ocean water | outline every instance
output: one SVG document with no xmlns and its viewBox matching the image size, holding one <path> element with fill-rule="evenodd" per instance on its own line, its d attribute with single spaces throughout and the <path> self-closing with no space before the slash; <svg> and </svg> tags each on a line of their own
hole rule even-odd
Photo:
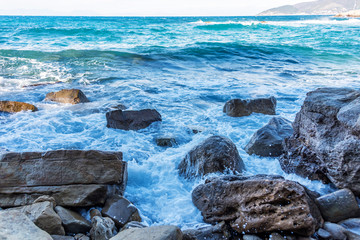
<svg viewBox="0 0 360 240">
<path fill-rule="evenodd" d="M 200 212 L 192 205 L 191 192 L 204 179 L 186 180 L 179 176 L 176 167 L 189 150 L 214 133 L 229 137 L 236 145 L 246 165 L 246 175 L 263 174 L 279 174 L 288 179 L 295 180 L 323 194 L 333 190 L 330 186 L 296 176 L 285 174 L 281 169 L 277 158 L 263 158 L 247 155 L 243 149 L 255 131 L 267 123 L 272 116 L 257 114 L 240 118 L 227 117 L 222 111 L 225 102 L 233 98 L 250 98 L 274 96 L 278 99 L 277 115 L 294 121 L 307 92 L 322 86 L 360 88 L 360 19 L 337 19 L 321 16 L 267 17 L 46 17 L 1 16 L 0 21 L 0 100 L 26 101 L 39 107 L 39 112 L 24 112 L 13 114 L 0 114 L 0 152 L 11 151 L 43 151 L 59 149 L 88 149 L 122 151 L 127 162 L 129 178 L 125 196 L 140 209 L 144 221 L 148 224 L 173 224 L 186 228 L 203 224 Z M 121 103 L 131 110 L 154 108 L 161 113 L 163 121 L 141 131 L 126 131 L 106 128 L 105 113 Z M 61 104 L 43 101 L 48 92 L 61 90 L 65 88 L 79 88 L 89 97 L 90 103 L 75 105 Z M 179 144 L 172 148 L 158 147 L 154 140 L 158 136 L 173 136 Z M 191 129 L 200 129 L 202 133 L 194 134 Z M 42 83 L 47 85 L 29 86 Z"/>
</svg>

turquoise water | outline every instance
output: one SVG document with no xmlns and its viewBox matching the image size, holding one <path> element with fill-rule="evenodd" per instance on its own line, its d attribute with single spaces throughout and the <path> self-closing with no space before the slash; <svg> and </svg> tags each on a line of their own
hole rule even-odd
<svg viewBox="0 0 360 240">
<path fill-rule="evenodd" d="M 246 174 L 251 175 L 259 173 L 278 174 L 301 183 L 323 194 L 331 190 L 327 185 L 283 173 L 276 158 L 262 158 L 247 155 L 243 149 L 255 131 L 268 122 L 271 116 L 256 114 L 241 118 L 232 118 L 223 114 L 222 108 L 226 101 L 232 98 L 249 98 L 275 96 L 278 101 L 277 114 L 292 121 L 299 110 L 307 92 L 320 87 L 345 87 L 360 88 L 360 19 L 337 19 L 322 16 L 276 17 L 198 17 L 176 18 L 68 17 L 21 17 L 1 16 L 0 24 L 0 100 L 26 101 L 37 106 L 40 110 L 34 113 L 0 114 L 0 152 L 11 151 L 42 151 L 58 149 L 89 149 L 122 151 L 129 166 L 129 180 L 125 195 L 140 209 L 143 219 L 149 224 L 174 224 L 184 228 L 202 224 L 200 212 L 191 204 L 191 190 L 203 180 L 188 181 L 178 176 L 176 167 L 189 150 L 211 135 L 216 134 L 227 136 L 236 144 L 247 168 Z M 163 121 L 140 131 L 125 131 L 106 128 L 105 113 L 118 104 L 123 104 L 131 110 L 154 108 L 161 113 Z M 64 88 L 80 88 L 92 102 L 75 106 L 44 101 L 46 93 Z M 154 138 L 160 135 L 174 136 L 179 144 L 173 148 L 163 148 L 156 146 Z M 55 84 L 32 87 L 27 86 L 40 83 L 51 83 Z M 200 134 L 192 134 L 192 128 L 203 130 Z"/>
</svg>

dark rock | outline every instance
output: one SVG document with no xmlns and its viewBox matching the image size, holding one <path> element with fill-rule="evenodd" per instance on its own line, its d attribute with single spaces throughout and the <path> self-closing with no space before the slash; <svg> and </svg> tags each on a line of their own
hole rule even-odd
<svg viewBox="0 0 360 240">
<path fill-rule="evenodd" d="M 107 217 L 102 217 L 96 216 L 92 218 L 91 225 L 90 235 L 92 240 L 107 240 L 114 236 L 116 232 L 116 229 L 115 224 L 113 220 Z"/>
<path fill-rule="evenodd" d="M 156 110 L 152 109 L 146 109 L 138 111 L 127 111 L 117 110 L 106 113 L 107 125 L 108 128 L 112 128 L 126 130 L 138 130 L 146 128 L 154 122 L 158 121 L 162 121 L 161 116 Z"/>
<path fill-rule="evenodd" d="M 232 117 L 237 117 L 248 116 L 252 114 L 253 112 L 256 113 L 260 113 L 268 115 L 275 115 L 276 113 L 276 101 L 275 97 L 271 97 L 269 98 L 264 98 L 254 99 L 248 100 L 234 99 L 231 100 L 226 103 L 223 109 L 223 112 Z"/>
<path fill-rule="evenodd" d="M 52 239 L 55 240 L 75 240 L 75 238 L 71 236 L 54 235 L 51 235 Z"/>
<path fill-rule="evenodd" d="M 317 235 L 321 238 L 320 239 L 326 240 L 331 239 L 331 234 L 327 231 L 321 228 L 317 231 Z"/>
<path fill-rule="evenodd" d="M 116 196 L 109 198 L 106 202 L 104 207 L 102 210 L 102 215 L 111 218 L 115 223 L 115 225 L 119 228 L 123 227 L 126 223 L 133 221 L 140 221 L 141 223 L 141 218 L 139 214 L 138 209 L 129 201 L 125 198 L 120 196 Z"/>
<path fill-rule="evenodd" d="M 84 233 L 88 232 L 91 228 L 91 226 L 89 222 L 79 214 L 78 213 L 68 209 L 66 209 L 58 205 L 55 209 L 59 216 L 60 216 L 63 225 L 67 234 L 71 234 Z"/>
<path fill-rule="evenodd" d="M 121 228 L 120 232 L 121 231 L 132 228 L 143 228 L 148 227 L 148 226 L 141 222 L 136 221 L 132 221 L 127 223 Z"/>
<path fill-rule="evenodd" d="M 16 212 L 20 212 L 25 214 L 36 226 L 50 234 L 61 235 L 66 235 L 60 218 L 54 210 L 54 206 L 52 202 L 47 201 L 45 202 L 40 202 L 25 206 L 14 208 L 8 209 L 4 211 L 9 213 Z"/>
<path fill-rule="evenodd" d="M 174 226 L 151 226 L 153 227 L 141 228 L 133 228 L 122 231 L 112 238 L 109 240 L 124 240 L 122 239 L 131 240 L 150 240 L 148 239 L 155 240 L 182 240 L 183 236 L 181 231 L 178 227 Z"/>
<path fill-rule="evenodd" d="M 85 95 L 81 90 L 77 89 L 63 89 L 63 90 L 56 92 L 52 92 L 47 94 L 45 100 L 58 102 L 61 103 L 68 103 L 73 104 L 84 103 L 89 102 L 88 98 Z"/>
<path fill-rule="evenodd" d="M 15 112 L 26 111 L 30 111 L 34 112 L 38 110 L 34 105 L 22 102 L 10 101 L 0 101 L 0 112 L 17 113 Z"/>
<path fill-rule="evenodd" d="M 46 232 L 37 227 L 24 213 L 18 212 L 12 212 L 0 211 L 0 221 L 1 225 L 0 230 L 0 239 L 9 240 L 37 239 L 46 240 L 52 240 L 51 236 Z"/>
<path fill-rule="evenodd" d="M 81 234 L 76 234 L 74 237 L 75 240 L 90 240 L 90 238 L 89 237 L 85 235 L 80 233 Z"/>
<path fill-rule="evenodd" d="M 301 176 L 314 180 L 321 180 L 326 183 L 333 182 L 339 189 L 348 188 L 358 196 L 360 192 L 360 142 L 359 127 L 360 121 L 358 121 L 360 114 L 360 92 L 351 89 L 343 88 L 321 88 L 307 94 L 305 101 L 293 124 L 294 133 L 289 139 L 285 141 L 285 153 L 280 159 L 281 166 L 286 173 L 295 173 Z"/>
<path fill-rule="evenodd" d="M 229 240 L 231 236 L 231 234 L 225 222 L 222 222 L 214 226 L 208 226 L 200 228 L 194 229 L 183 230 L 183 239 L 186 240 Z"/>
<path fill-rule="evenodd" d="M 190 151 L 178 166 L 179 173 L 187 178 L 190 178 L 205 175 L 209 173 L 220 172 L 225 172 L 227 169 L 234 173 L 237 172 L 241 173 L 245 168 L 244 164 L 242 160 L 234 143 L 229 139 L 225 137 L 216 136 L 212 136 L 196 147 Z"/>
<path fill-rule="evenodd" d="M 90 212 L 90 219 L 91 219 L 96 216 L 102 217 L 100 216 L 102 216 L 100 210 L 96 209 L 91 209 Z"/>
<path fill-rule="evenodd" d="M 159 137 L 155 139 L 157 145 L 163 147 L 172 147 L 176 145 L 177 145 L 177 143 L 175 139 L 176 138 L 168 137 Z"/>
<path fill-rule="evenodd" d="M 360 238 L 360 218 L 352 218 L 345 220 L 338 223 L 340 225 L 346 229 L 346 230 L 345 234 L 347 235 L 349 240 L 359 240 Z"/>
<path fill-rule="evenodd" d="M 280 234 L 276 232 L 274 232 L 270 234 L 269 239 L 270 240 L 285 240 L 285 238 Z"/>
<path fill-rule="evenodd" d="M 360 216 L 360 210 L 358 204 L 354 195 L 349 189 L 343 189 L 320 197 L 316 200 L 324 220 L 332 222 L 338 222 L 349 218 L 354 217 Z"/>
<path fill-rule="evenodd" d="M 262 128 L 257 131 L 252 137 L 249 143 L 246 145 L 245 150 L 248 154 L 252 155 L 253 154 L 265 157 L 277 157 L 283 154 L 284 150 L 283 143 L 284 139 L 289 137 L 293 134 L 293 130 L 291 124 L 291 122 L 283 118 L 279 117 L 273 117 L 269 122 L 269 123 Z"/>
<path fill-rule="evenodd" d="M 192 193 L 193 203 L 201 212 L 205 222 L 214 224 L 223 221 L 228 222 L 233 229 L 240 233 L 260 233 L 276 231 L 294 232 L 294 233 L 305 236 L 311 236 L 321 225 L 323 221 L 316 205 L 307 194 L 303 186 L 295 182 L 286 180 L 279 176 L 258 175 L 251 177 L 225 176 L 211 179 L 196 187 Z"/>
<path fill-rule="evenodd" d="M 116 152 L 89 151 L 71 150 L 58 150 L 43 153 L 39 152 L 11 153 L 4 154 L 0 159 L 0 206 L 5 207 L 11 207 L 31 204 L 34 200 L 43 195 L 48 195 L 54 198 L 59 206 L 86 206 L 103 205 L 107 196 L 115 193 L 122 194 L 125 188 L 127 179 L 127 171 L 126 163 L 122 161 L 122 152 Z"/>
<path fill-rule="evenodd" d="M 325 230 L 330 233 L 333 240 L 346 240 L 347 238 L 346 233 L 345 235 L 346 229 L 339 225 L 334 223 L 326 222 L 325 222 L 323 227 L 324 229 Z"/>
</svg>

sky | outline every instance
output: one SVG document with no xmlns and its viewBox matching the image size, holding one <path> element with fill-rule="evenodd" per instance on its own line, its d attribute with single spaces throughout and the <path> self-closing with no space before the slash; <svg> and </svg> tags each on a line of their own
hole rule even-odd
<svg viewBox="0 0 360 240">
<path fill-rule="evenodd" d="M 294 4 L 310 0 L 0 0 L 0 15 L 43 15 L 92 16 L 238 16 L 255 15 L 270 8 L 288 4 Z"/>
</svg>

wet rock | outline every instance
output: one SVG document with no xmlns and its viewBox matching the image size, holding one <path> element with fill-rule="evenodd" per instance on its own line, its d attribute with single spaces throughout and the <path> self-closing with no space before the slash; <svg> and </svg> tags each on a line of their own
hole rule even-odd
<svg viewBox="0 0 360 240">
<path fill-rule="evenodd" d="M 93 217 L 97 216 L 101 217 L 102 216 L 100 210 L 96 209 L 91 209 L 90 212 L 90 219 L 95 218 Z"/>
<path fill-rule="evenodd" d="M 241 173 L 245 168 L 244 164 L 242 160 L 234 143 L 229 139 L 225 137 L 217 136 L 212 136 L 199 145 L 192 149 L 186 156 L 178 166 L 179 174 L 187 178 L 190 178 L 205 175 L 209 173 L 220 172 L 224 172 L 228 170 L 232 172 L 237 172 Z"/>
<path fill-rule="evenodd" d="M 346 233 L 345 235 L 346 229 L 339 225 L 334 223 L 326 222 L 325 222 L 323 227 L 324 229 L 325 230 L 331 234 L 333 240 L 346 240 L 347 238 Z"/>
<path fill-rule="evenodd" d="M 54 235 L 51 235 L 52 239 L 55 240 L 75 240 L 75 238 L 71 236 Z"/>
<path fill-rule="evenodd" d="M 226 103 L 223 109 L 223 112 L 232 117 L 237 117 L 248 116 L 252 114 L 253 113 L 260 113 L 268 115 L 275 115 L 276 113 L 276 101 L 275 97 L 272 97 L 268 98 L 263 98 L 247 100 L 235 99 L 233 99 L 227 102 Z"/>
<path fill-rule="evenodd" d="M 358 121 L 360 114 L 360 92 L 358 91 L 346 88 L 321 88 L 308 93 L 303 105 L 293 124 L 294 130 L 294 134 L 287 140 L 285 140 L 285 153 L 280 159 L 281 166 L 286 173 L 295 173 L 301 176 L 322 181 L 326 183 L 333 182 L 339 189 L 348 188 L 358 196 L 360 192 L 360 121 Z"/>
<path fill-rule="evenodd" d="M 163 147 L 172 147 L 176 145 L 177 145 L 177 143 L 175 139 L 176 138 L 170 137 L 159 137 L 155 139 L 157 145 Z"/>
<path fill-rule="evenodd" d="M 90 240 L 90 238 L 89 237 L 85 235 L 80 233 L 81 234 L 76 234 L 74 237 L 75 240 Z"/>
<path fill-rule="evenodd" d="M 8 209 L 4 211 L 10 213 L 16 212 L 20 212 L 25 214 L 36 226 L 50 234 L 59 235 L 66 235 L 60 218 L 53 209 L 54 207 L 53 203 L 47 201 L 45 202 L 40 202 L 25 206 L 14 208 Z"/>
<path fill-rule="evenodd" d="M 60 217 L 63 225 L 67 234 L 71 234 L 84 233 L 88 232 L 91 228 L 91 226 L 89 222 L 79 214 L 77 212 L 67 209 L 64 208 L 58 205 L 55 209 L 56 211 Z"/>
<path fill-rule="evenodd" d="M 183 230 L 183 239 L 186 240 L 226 240 L 230 239 L 231 235 L 231 234 L 225 222 L 222 222 L 214 226 L 208 226 L 195 229 L 193 229 Z"/>
<path fill-rule="evenodd" d="M 132 221 L 127 223 L 121 228 L 120 232 L 121 231 L 132 228 L 143 228 L 148 227 L 148 226 L 141 222 L 136 221 Z"/>
<path fill-rule="evenodd" d="M 52 240 L 52 237 L 46 232 L 37 227 L 26 215 L 20 212 L 12 212 L 0 211 L 0 221 L 1 225 L 0 230 L 0 239 L 15 239 L 13 240 L 20 239 L 35 239 L 48 240 Z"/>
<path fill-rule="evenodd" d="M 148 239 L 155 240 L 181 240 L 183 239 L 183 235 L 181 231 L 178 227 L 174 226 L 151 226 L 153 227 L 139 228 L 133 228 L 122 231 L 112 238 L 109 240 L 124 240 L 122 239 L 131 240 L 150 240 Z"/>
<path fill-rule="evenodd" d="M 212 224 L 223 221 L 228 222 L 233 229 L 240 233 L 260 233 L 276 231 L 281 231 L 292 232 L 304 236 L 311 236 L 321 225 L 323 221 L 316 205 L 308 195 L 304 187 L 296 182 L 285 180 L 279 176 L 256 175 L 252 177 L 226 176 L 208 179 L 205 183 L 198 186 L 192 191 L 192 199 L 195 206 L 201 211 L 204 221 Z"/>
<path fill-rule="evenodd" d="M 52 92 L 47 94 L 45 100 L 49 101 L 53 101 L 61 103 L 68 103 L 72 104 L 85 103 L 90 101 L 88 99 L 85 95 L 81 90 L 77 89 L 63 89 L 63 90 L 56 92 Z"/>
<path fill-rule="evenodd" d="M 33 203 L 47 202 L 51 202 L 53 207 L 53 208 L 57 206 L 55 199 L 53 197 L 46 195 L 45 195 L 38 197 Z"/>
<path fill-rule="evenodd" d="M 317 231 L 317 235 L 321 238 L 319 239 L 323 239 L 326 240 L 331 239 L 332 236 L 331 235 L 329 232 L 321 228 Z"/>
<path fill-rule="evenodd" d="M 0 207 L 11 207 L 31 204 L 34 200 L 43 195 L 48 195 L 54 198 L 59 206 L 85 206 L 103 205 L 108 195 L 117 194 L 122 194 L 125 188 L 127 179 L 127 171 L 126 163 L 122 161 L 122 152 L 85 151 L 75 150 L 58 150 L 43 153 L 39 152 L 11 153 L 4 154 L 0 159 Z"/>
<path fill-rule="evenodd" d="M 129 201 L 125 198 L 120 196 L 115 196 L 110 198 L 106 201 L 106 202 L 104 207 L 101 212 L 102 212 L 102 215 L 111 218 L 115 223 L 115 225 L 119 228 L 123 227 L 126 223 L 133 221 L 141 221 L 141 217 L 140 216 L 137 208 Z"/>
<path fill-rule="evenodd" d="M 349 240 L 355 239 L 358 240 L 360 239 L 360 218 L 351 218 L 337 223 L 346 229 L 346 235 L 347 235 Z"/>
<path fill-rule="evenodd" d="M 153 122 L 162 121 L 161 116 L 155 109 L 145 109 L 138 111 L 127 111 L 117 110 L 106 113 L 107 125 L 108 128 L 112 128 L 126 130 L 138 130 L 146 128 L 152 124 Z"/>
<path fill-rule="evenodd" d="M 285 239 L 281 234 L 274 232 L 270 234 L 269 239 L 270 240 L 285 240 Z"/>
<path fill-rule="evenodd" d="M 247 235 L 243 235 L 243 240 L 263 240 L 261 238 L 255 235 L 251 235 L 245 234 Z"/>
<path fill-rule="evenodd" d="M 34 105 L 22 102 L 10 101 L 0 101 L 0 112 L 14 113 L 24 111 L 30 111 L 34 112 L 38 110 Z"/>
<path fill-rule="evenodd" d="M 92 240 L 107 240 L 114 236 L 116 232 L 116 229 L 115 224 L 113 220 L 107 217 L 102 217 L 96 216 L 92 218 L 91 225 L 90 235 Z"/>
<path fill-rule="evenodd" d="M 291 124 L 291 122 L 283 118 L 279 117 L 273 117 L 269 122 L 269 123 L 262 128 L 257 131 L 252 137 L 249 143 L 246 145 L 245 150 L 248 154 L 252 155 L 253 154 L 265 157 L 277 157 L 283 154 L 284 150 L 283 143 L 284 139 L 289 137 L 292 135 L 293 131 Z"/>
<path fill-rule="evenodd" d="M 353 217 L 360 216 L 360 210 L 358 204 L 354 195 L 349 189 L 343 189 L 320 197 L 316 200 L 324 220 L 332 222 L 337 222 Z"/>
</svg>

